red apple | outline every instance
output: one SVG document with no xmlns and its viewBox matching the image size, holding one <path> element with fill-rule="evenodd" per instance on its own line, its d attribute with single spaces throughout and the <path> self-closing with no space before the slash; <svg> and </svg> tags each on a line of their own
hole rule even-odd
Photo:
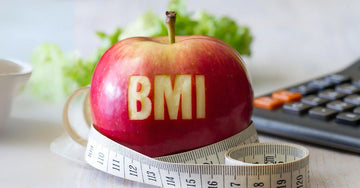
<svg viewBox="0 0 360 188">
<path fill-rule="evenodd" d="M 110 48 L 101 58 L 95 70 L 92 81 L 90 95 L 93 123 L 94 127 L 103 134 L 113 140 L 148 156 L 155 157 L 186 151 L 208 145 L 219 141 L 238 133 L 248 127 L 252 111 L 252 104 L 253 94 L 250 82 L 242 60 L 236 50 L 224 42 L 213 37 L 196 35 L 192 36 L 178 36 L 174 39 L 173 28 L 169 27 L 170 38 L 174 43 L 168 41 L 168 37 L 157 37 L 153 38 L 139 37 L 131 38 L 120 41 Z"/>
</svg>

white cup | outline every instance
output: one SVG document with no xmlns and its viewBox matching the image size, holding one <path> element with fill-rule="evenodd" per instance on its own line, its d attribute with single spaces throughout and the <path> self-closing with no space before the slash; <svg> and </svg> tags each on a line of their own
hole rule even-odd
<svg viewBox="0 0 360 188">
<path fill-rule="evenodd" d="M 30 77 L 32 71 L 32 67 L 30 65 L 17 61 L 6 59 L 0 59 L 0 127 L 5 124 L 8 118 L 10 110 L 12 98 L 18 91 L 26 82 Z"/>
</svg>

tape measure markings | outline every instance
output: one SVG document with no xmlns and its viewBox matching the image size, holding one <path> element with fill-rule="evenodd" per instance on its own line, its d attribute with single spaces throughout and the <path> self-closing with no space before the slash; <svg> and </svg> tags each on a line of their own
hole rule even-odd
<svg viewBox="0 0 360 188">
<path fill-rule="evenodd" d="M 212 188 L 219 187 L 292 187 L 300 188 L 309 186 L 308 171 L 308 152 L 305 148 L 294 145 L 284 144 L 247 144 L 259 141 L 253 124 L 247 129 L 236 135 L 212 145 L 183 153 L 162 157 L 155 159 L 148 157 L 114 142 L 95 130 L 95 128 L 91 127 L 85 158 L 88 163 L 98 169 L 116 176 L 139 182 L 162 187 L 208 187 Z M 226 155 L 227 162 L 234 162 L 242 166 L 230 166 L 216 163 L 224 163 L 225 159 L 224 156 L 228 149 L 243 143 L 244 146 L 231 149 Z M 246 164 L 245 162 L 272 163 L 276 164 Z M 238 161 L 240 158 L 244 162 Z"/>
</svg>

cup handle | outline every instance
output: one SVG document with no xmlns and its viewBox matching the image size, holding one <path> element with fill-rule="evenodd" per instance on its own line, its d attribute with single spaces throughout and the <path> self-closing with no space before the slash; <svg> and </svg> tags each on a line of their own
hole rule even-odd
<svg viewBox="0 0 360 188">
<path fill-rule="evenodd" d="M 89 129 L 90 129 L 92 121 L 91 119 L 90 104 L 89 91 L 90 87 L 84 87 L 77 89 L 68 99 L 65 104 L 63 111 L 63 121 L 64 127 L 66 131 L 72 139 L 81 145 L 86 146 L 87 142 L 87 140 L 81 137 L 73 128 L 70 122 L 68 114 L 70 104 L 73 99 L 81 94 L 86 93 L 85 99 L 83 103 L 83 114 L 87 125 Z"/>
</svg>

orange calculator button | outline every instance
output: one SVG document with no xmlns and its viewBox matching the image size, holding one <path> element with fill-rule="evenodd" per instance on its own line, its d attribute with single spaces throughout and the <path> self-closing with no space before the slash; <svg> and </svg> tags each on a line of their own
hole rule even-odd
<svg viewBox="0 0 360 188">
<path fill-rule="evenodd" d="M 302 94 L 301 93 L 297 93 L 285 90 L 279 90 L 281 91 L 274 92 L 272 95 L 273 98 L 281 100 L 285 102 L 291 102 L 298 101 L 302 98 Z"/>
<path fill-rule="evenodd" d="M 272 98 L 268 96 L 263 96 L 265 97 L 260 97 L 255 99 L 254 102 L 255 107 L 266 109 L 273 110 L 271 109 L 275 109 L 283 105 L 284 101 L 277 99 Z"/>
</svg>

